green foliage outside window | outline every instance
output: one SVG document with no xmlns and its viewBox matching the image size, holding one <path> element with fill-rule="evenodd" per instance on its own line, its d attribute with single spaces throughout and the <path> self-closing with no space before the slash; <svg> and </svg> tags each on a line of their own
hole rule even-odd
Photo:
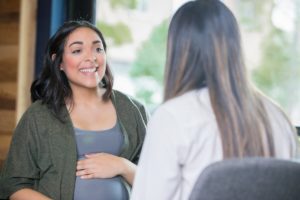
<svg viewBox="0 0 300 200">
<path fill-rule="evenodd" d="M 300 40 L 298 30 L 296 30 L 292 33 L 284 31 L 275 27 L 271 21 L 273 10 L 276 2 L 272 0 L 267 0 L 265 1 L 246 1 L 245 4 L 252 4 L 252 8 L 256 9 L 253 13 L 257 13 L 257 17 L 248 18 L 240 21 L 243 26 L 247 28 L 259 23 L 256 21 L 260 20 L 262 23 L 260 27 L 262 29 L 252 29 L 252 31 L 261 31 L 266 33 L 262 36 L 263 38 L 261 46 L 261 59 L 259 65 L 253 70 L 252 75 L 255 84 L 265 93 L 281 105 L 286 111 L 290 112 L 295 106 L 300 97 L 300 93 L 296 92 L 299 81 L 300 74 L 299 49 L 297 46 L 299 44 L 298 40 Z M 244 11 L 240 9 L 242 18 L 241 19 L 245 18 Z M 299 14 L 300 8 L 296 6 L 297 12 Z M 297 1 L 299 6 L 300 0 L 295 0 L 295 6 Z M 244 3 L 244 1 L 240 1 L 240 5 Z"/>
<path fill-rule="evenodd" d="M 252 77 L 256 85 L 265 93 L 278 102 L 286 109 L 292 108 L 298 102 L 294 102 L 300 99 L 300 93 L 296 90 L 299 84 L 300 74 L 300 50 L 300 31 L 300 0 L 294 0 L 296 11 L 295 31 L 292 33 L 288 33 L 275 27 L 271 20 L 274 7 L 278 1 L 274 0 L 236 0 L 237 6 L 237 18 L 242 28 L 248 31 L 264 33 L 259 36 L 263 37 L 260 52 L 252 52 L 261 54 L 261 58 L 260 62 L 252 72 Z M 137 56 L 130 71 L 130 76 L 136 81 L 137 91 L 137 97 L 144 100 L 146 104 L 151 105 L 155 104 L 154 97 L 162 87 L 165 61 L 166 55 L 166 43 L 167 37 L 168 21 L 165 20 L 153 30 L 148 40 L 143 43 L 137 52 Z M 120 23 L 114 26 L 103 23 L 98 23 L 98 27 L 102 30 L 106 38 L 110 36 L 116 46 L 131 41 L 132 39 L 130 31 L 126 25 Z M 110 0 L 112 7 L 122 6 L 131 9 L 137 7 L 137 0 Z"/>
<path fill-rule="evenodd" d="M 97 26 L 101 31 L 106 39 L 107 40 L 111 40 L 111 44 L 117 46 L 121 45 L 125 43 L 129 43 L 132 42 L 132 37 L 131 32 L 128 26 L 125 24 L 121 22 L 119 22 L 113 25 L 102 22 L 98 22 L 97 25 Z"/>
<path fill-rule="evenodd" d="M 132 9 L 136 8 L 137 4 L 137 0 L 110 0 L 110 3 L 113 8 L 119 7 L 123 7 L 127 8 Z"/>
<path fill-rule="evenodd" d="M 147 84 L 139 84 L 138 92 L 137 93 L 137 97 L 143 99 L 148 104 L 155 104 L 153 99 L 153 95 L 159 91 L 158 89 L 162 87 L 163 78 L 164 72 L 164 68 L 166 56 L 166 43 L 167 37 L 168 21 L 166 20 L 161 23 L 161 24 L 154 28 L 148 40 L 143 43 L 137 52 L 137 57 L 133 64 L 130 74 L 133 78 L 142 80 L 146 80 L 151 81 L 152 85 L 151 87 L 147 87 Z"/>
<path fill-rule="evenodd" d="M 285 33 L 279 29 L 273 28 L 271 32 L 267 35 L 266 40 L 262 43 L 263 57 L 260 64 L 253 72 L 253 76 L 254 80 L 261 89 L 268 95 L 272 97 L 278 101 L 282 105 L 293 102 L 293 100 L 288 98 L 289 94 L 293 94 L 296 87 L 292 85 L 297 82 L 295 74 L 292 71 L 292 64 L 293 56 L 295 56 L 291 51 L 291 41 L 287 37 Z M 299 78 L 299 70 L 297 70 L 298 76 Z"/>
<path fill-rule="evenodd" d="M 264 25 L 263 24 L 263 15 L 260 15 L 265 12 L 267 6 L 265 5 L 271 5 L 269 4 L 273 1 L 271 0 L 263 0 L 265 1 L 257 0 L 242 0 L 238 1 L 235 2 L 237 2 L 238 10 L 242 12 L 239 12 L 238 21 L 243 24 L 244 28 L 248 30 L 249 31 L 260 31 Z"/>
<path fill-rule="evenodd" d="M 163 21 L 161 24 L 154 28 L 148 40 L 143 43 L 139 49 L 137 53 L 137 58 L 134 63 L 130 74 L 134 77 L 146 76 L 153 77 L 157 81 L 162 82 L 163 78 L 163 72 L 165 63 L 166 49 L 167 25 L 168 27 L 167 21 Z"/>
</svg>

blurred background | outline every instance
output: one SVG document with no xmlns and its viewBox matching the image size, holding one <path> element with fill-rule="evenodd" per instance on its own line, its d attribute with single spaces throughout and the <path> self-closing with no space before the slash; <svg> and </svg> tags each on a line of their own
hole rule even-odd
<svg viewBox="0 0 300 200">
<path fill-rule="evenodd" d="M 115 72 L 115 88 L 119 89 L 131 94 L 147 104 L 150 110 L 155 108 L 162 100 L 162 85 L 165 60 L 167 27 L 170 17 L 179 6 L 186 1 L 181 0 L 130 0 L 126 1 L 116 0 L 103 0 L 97 2 L 97 26 L 103 31 L 108 43 L 108 58 Z M 300 82 L 299 52 L 300 44 L 300 32 L 299 28 L 300 12 L 299 0 L 224 0 L 223 2 L 229 6 L 236 16 L 240 24 L 242 35 L 245 59 L 251 77 L 255 85 L 282 106 L 292 119 L 295 124 L 300 124 L 300 92 L 296 89 Z"/>
<path fill-rule="evenodd" d="M 107 56 L 115 78 L 115 88 L 136 98 L 145 104 L 151 113 L 162 101 L 162 89 L 166 49 L 167 30 L 170 18 L 179 6 L 187 0 L 0 0 L 0 151 L 0 166 L 5 158 L 13 130 L 20 117 L 30 104 L 30 94 L 29 90 L 31 82 L 41 71 L 42 58 L 47 40 L 64 21 L 72 19 L 85 19 L 93 23 L 103 32 L 108 47 Z M 240 25 L 246 64 L 249 71 L 249 75 L 256 86 L 280 105 L 290 118 L 295 126 L 300 126 L 300 93 L 297 89 L 300 83 L 300 0 L 222 0 L 234 13 Z"/>
</svg>

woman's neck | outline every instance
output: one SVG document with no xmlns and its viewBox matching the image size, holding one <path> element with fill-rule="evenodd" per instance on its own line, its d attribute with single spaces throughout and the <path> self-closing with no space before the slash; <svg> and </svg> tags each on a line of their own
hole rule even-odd
<svg viewBox="0 0 300 200">
<path fill-rule="evenodd" d="M 103 98 L 102 97 L 105 91 L 105 89 L 103 88 L 92 89 L 88 89 L 84 88 L 85 89 L 77 89 L 72 91 L 72 100 L 67 101 L 66 104 L 70 107 L 72 103 L 72 106 L 76 106 L 85 105 L 85 106 L 98 104 L 103 102 Z"/>
</svg>

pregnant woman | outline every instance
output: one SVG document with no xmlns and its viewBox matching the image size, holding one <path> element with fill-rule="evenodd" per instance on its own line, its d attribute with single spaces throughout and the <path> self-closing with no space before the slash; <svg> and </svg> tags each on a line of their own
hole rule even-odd
<svg viewBox="0 0 300 200">
<path fill-rule="evenodd" d="M 109 66 L 106 61 L 106 43 L 100 31 L 93 25 L 85 21 L 71 21 L 64 24 L 49 41 L 46 49 L 42 73 L 33 83 L 31 87 L 31 96 L 33 103 L 24 114 L 16 127 L 8 155 L 2 173 L 0 181 L 0 198 L 23 199 L 52 199 L 75 200 L 87 199 L 92 200 L 101 199 L 114 200 L 129 199 L 129 190 L 133 180 L 137 163 L 145 134 L 147 119 L 147 114 L 143 106 L 135 100 L 120 92 L 112 89 L 113 79 Z"/>
</svg>

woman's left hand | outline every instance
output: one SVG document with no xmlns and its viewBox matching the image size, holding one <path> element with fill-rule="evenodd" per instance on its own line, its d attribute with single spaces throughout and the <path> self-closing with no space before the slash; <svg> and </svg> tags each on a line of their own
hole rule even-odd
<svg viewBox="0 0 300 200">
<path fill-rule="evenodd" d="M 77 169 L 76 176 L 80 176 L 82 179 L 103 178 L 111 178 L 116 176 L 119 175 L 123 176 L 128 183 L 132 184 L 134 175 L 135 173 L 135 164 L 131 163 L 131 162 L 124 158 L 105 153 L 97 153 L 93 154 L 87 154 L 85 159 L 77 161 Z"/>
</svg>

